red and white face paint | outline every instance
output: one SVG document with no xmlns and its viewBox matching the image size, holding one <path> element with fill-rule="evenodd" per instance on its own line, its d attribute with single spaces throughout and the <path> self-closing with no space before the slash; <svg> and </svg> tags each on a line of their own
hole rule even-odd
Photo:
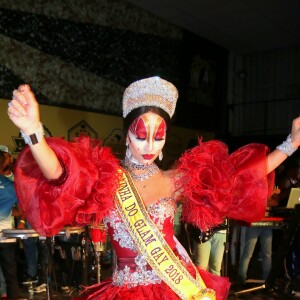
<svg viewBox="0 0 300 300">
<path fill-rule="evenodd" d="M 152 112 L 148 112 L 140 116 L 135 119 L 129 128 L 127 136 L 127 142 L 129 146 L 129 149 L 133 157 L 140 163 L 146 165 L 150 164 L 157 158 L 165 144 L 166 132 L 166 123 L 164 119 L 160 116 Z"/>
</svg>

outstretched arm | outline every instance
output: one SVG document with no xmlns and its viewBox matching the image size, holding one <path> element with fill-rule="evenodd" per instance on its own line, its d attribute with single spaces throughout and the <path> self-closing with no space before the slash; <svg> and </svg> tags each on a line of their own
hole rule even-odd
<svg viewBox="0 0 300 300">
<path fill-rule="evenodd" d="M 21 85 L 18 89 L 13 91 L 13 98 L 9 104 L 8 111 L 8 116 L 12 121 L 24 134 L 28 136 L 34 134 L 39 130 L 40 126 L 40 115 L 38 102 L 36 100 L 35 96 L 28 85 Z M 62 168 L 58 159 L 55 153 L 49 146 L 43 136 L 39 142 L 33 145 L 29 145 L 34 158 L 39 166 L 44 176 L 48 179 L 57 179 L 62 173 Z"/>
</svg>

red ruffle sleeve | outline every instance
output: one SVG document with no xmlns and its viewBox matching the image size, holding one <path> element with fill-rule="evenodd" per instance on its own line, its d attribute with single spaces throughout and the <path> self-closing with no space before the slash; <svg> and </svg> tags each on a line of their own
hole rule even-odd
<svg viewBox="0 0 300 300">
<path fill-rule="evenodd" d="M 53 236 L 62 229 L 65 225 L 82 226 L 92 222 L 99 223 L 105 214 L 113 206 L 113 197 L 118 185 L 117 170 L 119 166 L 118 160 L 112 154 L 110 148 L 105 147 L 101 147 L 100 142 L 86 137 L 81 137 L 75 142 L 69 142 L 56 138 L 47 138 L 47 142 L 54 151 L 66 170 L 66 178 L 60 185 L 48 180 L 43 176 L 32 155 L 29 146 L 25 148 L 18 157 L 15 168 L 15 185 L 18 198 L 22 209 L 31 226 L 40 234 L 44 236 Z"/>
<path fill-rule="evenodd" d="M 229 155 L 227 146 L 223 143 L 219 141 L 201 142 L 200 140 L 199 145 L 185 152 L 176 165 L 177 169 L 181 175 L 177 181 L 178 187 L 183 198 L 183 206 L 182 217 L 184 221 L 195 225 L 203 230 L 209 227 L 222 223 L 225 217 L 251 222 L 257 221 L 263 217 L 265 212 L 268 194 L 270 190 L 269 186 L 273 186 L 274 174 L 270 173 L 267 177 L 267 172 L 266 157 L 268 153 L 268 148 L 261 144 L 250 144 L 241 148 Z"/>
</svg>

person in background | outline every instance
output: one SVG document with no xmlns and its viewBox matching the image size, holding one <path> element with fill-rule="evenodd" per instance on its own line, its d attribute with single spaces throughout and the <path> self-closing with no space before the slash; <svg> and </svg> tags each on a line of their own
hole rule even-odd
<svg viewBox="0 0 300 300">
<path fill-rule="evenodd" d="M 275 200 L 277 201 L 279 206 L 281 206 L 285 207 L 287 204 L 288 199 L 292 188 L 300 188 L 300 157 L 291 157 L 287 163 L 284 170 L 281 175 L 280 178 L 277 183 L 279 190 L 280 188 L 280 193 L 276 196 Z"/>
<path fill-rule="evenodd" d="M 170 122 L 175 110 L 178 92 L 175 86 L 169 82 L 156 76 L 136 81 L 129 85 L 123 94 L 123 115 L 127 149 L 122 165 L 112 154 L 109 148 L 101 147 L 98 142 L 82 136 L 72 143 L 55 138 L 44 138 L 43 126 L 40 122 L 39 106 L 28 85 L 23 85 L 13 92 L 13 98 L 8 105 L 8 116 L 21 131 L 24 139 L 29 146 L 19 155 L 15 170 L 16 188 L 24 213 L 35 230 L 47 236 L 52 236 L 67 224 L 99 224 L 103 219 L 116 253 L 116 266 L 112 277 L 91 287 L 87 287 L 85 296 L 95 300 L 126 299 L 159 299 L 163 297 L 169 300 L 184 298 L 190 299 L 199 297 L 219 300 L 227 299 L 230 284 L 228 278 L 216 276 L 194 265 L 183 248 L 174 238 L 173 225 L 177 199 L 183 199 L 182 215 L 184 220 L 203 229 L 221 223 L 225 217 L 250 221 L 257 220 L 264 213 L 269 186 L 267 175 L 272 176 L 272 171 L 300 146 L 300 117 L 293 120 L 291 134 L 286 141 L 270 154 L 266 146 L 257 144 L 247 145 L 229 155 L 227 146 L 219 141 L 202 142 L 182 155 L 175 168 L 166 171 L 160 170 L 154 161 L 163 158 L 163 150 Z M 32 207 L 41 213 L 33 213 Z"/>
<path fill-rule="evenodd" d="M 209 228 L 204 231 L 202 231 L 197 228 L 193 226 L 188 226 L 188 232 L 192 242 L 193 255 L 193 259 L 196 266 L 199 266 L 207 270 L 213 274 L 217 275 L 221 275 L 222 264 L 224 253 L 226 241 L 226 236 L 227 232 L 226 230 L 227 226 L 225 222 L 218 226 L 211 228 Z"/>
<path fill-rule="evenodd" d="M 279 206 L 284 207 L 287 205 L 288 199 L 292 188 L 300 188 L 300 158 L 298 154 L 298 157 L 296 152 L 287 162 L 285 168 L 280 177 L 278 181 L 278 186 L 281 191 L 277 196 L 275 200 L 279 203 Z M 300 297 L 300 231 L 298 226 L 298 228 L 293 239 L 287 259 L 287 270 L 294 283 L 294 287 Z"/>
<path fill-rule="evenodd" d="M 34 237 L 28 237 L 27 239 L 23 239 L 22 241 L 24 249 L 26 260 L 26 266 L 27 270 L 25 276 L 22 280 L 22 284 L 37 283 L 37 261 L 38 257 L 37 244 L 38 238 Z M 14 180 L 14 171 L 13 173 L 14 165 L 14 160 L 8 147 L 4 145 L 0 145 L 0 150 L 4 151 L 5 161 L 5 166 L 3 171 L 3 175 L 8 179 L 13 182 Z M 31 228 L 23 215 L 16 218 L 17 224 L 16 229 L 24 229 Z"/>
<path fill-rule="evenodd" d="M 28 238 L 22 240 L 26 261 L 26 274 L 24 274 L 24 278 L 22 280 L 22 284 L 26 285 L 36 283 L 38 282 L 37 270 L 38 256 L 38 250 L 37 245 L 38 241 L 38 237 L 26 237 Z M 31 227 L 23 215 L 18 218 L 17 230 L 18 229 L 31 229 Z"/>
<path fill-rule="evenodd" d="M 0 240 L 0 263 L 5 280 L 6 285 L 7 299 L 18 299 L 19 289 L 18 285 L 17 272 L 16 245 L 16 238 L 6 238 L 3 234 L 3 230 L 13 228 L 12 221 L 12 217 L 13 211 L 15 216 L 19 216 L 20 212 L 18 208 L 18 204 L 17 197 L 15 191 L 13 182 L 8 179 L 4 174 L 4 170 L 6 170 L 7 164 L 7 160 L 3 151 L 0 151 L 0 208 L 1 206 L 0 215 L 0 229 L 1 233 Z"/>
<path fill-rule="evenodd" d="M 5 159 L 5 168 L 3 171 L 3 175 L 7 177 L 9 180 L 13 181 L 14 179 L 14 177 L 12 169 L 13 164 L 13 160 L 11 156 L 11 152 L 7 146 L 5 145 L 0 145 L 0 151 L 3 151 Z M 1 267 L 0 268 L 0 280 L 1 292 L 2 296 L 7 296 L 6 289 L 5 281 Z"/>
<path fill-rule="evenodd" d="M 47 284 L 46 286 L 47 278 L 45 260 L 46 260 L 45 255 L 45 251 L 44 247 L 43 242 L 39 240 L 39 237 L 29 237 L 22 240 L 26 261 L 26 273 L 22 280 L 22 284 L 29 287 L 30 290 L 33 286 L 33 292 L 38 294 L 41 293 L 46 292 Z M 18 223 L 17 228 L 20 229 L 32 229 L 32 228 L 26 219 L 24 215 L 22 215 L 18 218 Z M 41 266 L 40 270 L 38 270 L 38 261 L 40 261 Z"/>
<path fill-rule="evenodd" d="M 27 239 L 23 239 L 22 241 L 25 254 L 26 262 L 26 268 L 27 268 L 25 276 L 22 279 L 22 284 L 26 285 L 38 282 L 37 273 L 37 267 L 38 251 L 37 246 L 38 238 L 34 237 L 28 237 Z M 5 162 L 5 166 L 3 171 L 3 175 L 8 179 L 13 182 L 14 180 L 14 164 L 15 160 L 13 158 L 9 149 L 6 145 L 0 145 L 0 150 L 4 152 Z M 20 209 L 17 210 L 19 211 L 15 214 L 16 218 L 15 217 L 16 224 L 13 225 L 18 229 L 26 229 L 31 227 L 26 220 L 22 213 Z M 45 284 L 41 284 L 42 288 L 39 288 L 36 290 L 41 291 L 41 290 L 46 291 Z M 6 291 L 3 293 L 6 294 Z"/>
<path fill-rule="evenodd" d="M 5 159 L 5 166 L 3 171 L 3 175 L 9 179 L 9 180 L 14 181 L 14 172 L 13 174 L 14 163 L 15 161 L 11 154 L 11 152 L 8 147 L 4 145 L 0 145 L 0 151 L 3 151 Z"/>
<path fill-rule="evenodd" d="M 70 293 L 71 291 L 79 288 L 82 282 L 82 276 L 83 268 L 82 270 L 81 247 L 81 235 L 77 233 L 72 233 L 68 235 L 60 235 L 55 237 L 55 246 L 54 257 L 55 261 L 58 266 L 58 272 L 57 281 L 60 288 L 63 292 Z"/>
<path fill-rule="evenodd" d="M 242 284 L 246 282 L 248 269 L 256 244 L 259 238 L 260 244 L 260 255 L 262 266 L 262 277 L 261 279 L 265 281 L 269 275 L 271 269 L 272 263 L 272 246 L 273 228 L 268 226 L 264 227 L 260 227 L 242 226 L 244 237 L 244 245 L 241 251 L 241 257 L 239 265 L 238 274 L 238 282 Z M 274 200 L 281 191 L 275 185 L 273 193 L 268 197 L 268 201 L 267 203 L 268 207 L 275 206 L 278 204 Z M 268 210 L 265 215 L 268 216 Z"/>
</svg>

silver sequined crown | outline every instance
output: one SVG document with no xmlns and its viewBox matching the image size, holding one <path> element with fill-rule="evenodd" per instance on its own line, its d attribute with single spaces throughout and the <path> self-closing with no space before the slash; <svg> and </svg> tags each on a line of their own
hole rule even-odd
<svg viewBox="0 0 300 300">
<path fill-rule="evenodd" d="M 175 86 L 171 83 L 161 78 L 156 76 L 136 81 L 129 85 L 126 89 L 123 95 L 123 117 L 126 117 L 133 109 L 144 106 L 153 106 L 158 107 L 162 109 L 169 114 L 170 118 L 173 116 L 175 110 L 176 104 L 178 97 L 178 92 Z"/>
</svg>

